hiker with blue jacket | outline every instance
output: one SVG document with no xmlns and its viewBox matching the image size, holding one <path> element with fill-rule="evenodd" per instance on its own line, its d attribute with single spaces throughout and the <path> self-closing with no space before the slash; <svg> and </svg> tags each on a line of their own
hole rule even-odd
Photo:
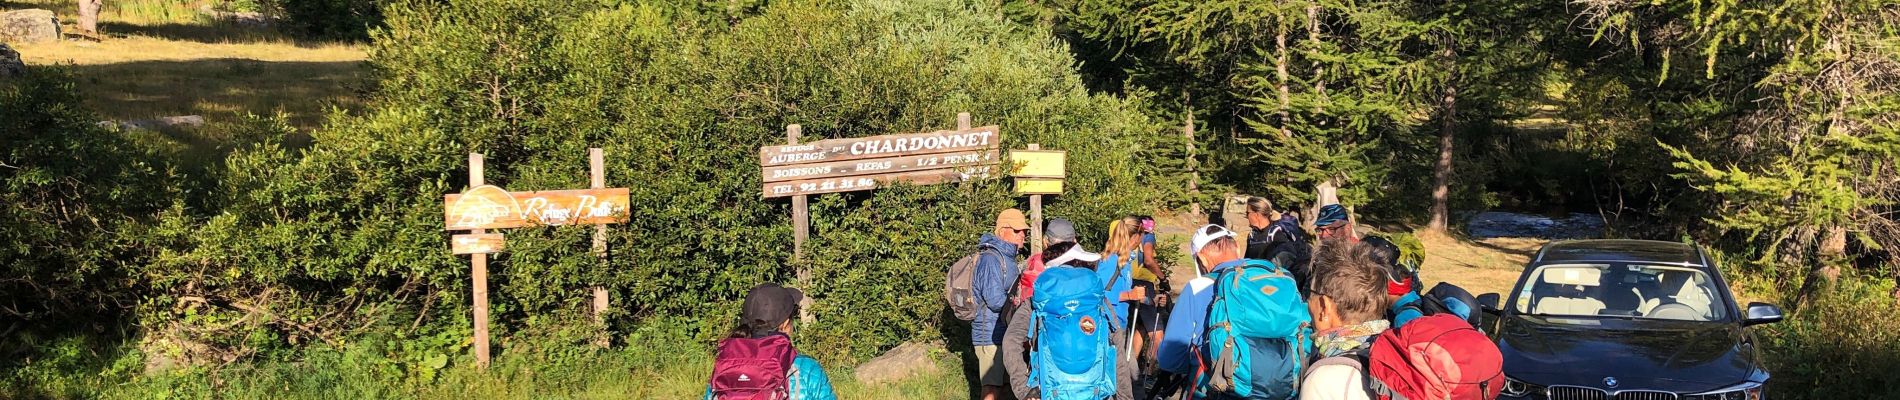
<svg viewBox="0 0 1900 400">
<path fill-rule="evenodd" d="M 1019 273 L 1015 259 L 1028 234 L 1029 228 L 1026 218 L 1020 210 L 1012 208 L 999 213 L 992 233 L 979 237 L 979 251 L 992 255 L 980 258 L 974 271 L 971 286 L 980 306 L 971 324 L 971 337 L 983 400 L 995 400 L 1010 384 L 1008 373 L 1002 364 L 997 344 L 1001 343 L 1004 330 L 999 329 L 1000 315 L 1008 300 L 1008 294 Z"/>
<path fill-rule="evenodd" d="M 1267 261 L 1243 258 L 1234 233 L 1219 225 L 1207 225 L 1197 230 L 1190 243 L 1198 268 L 1206 273 L 1204 288 L 1192 280 L 1174 307 L 1159 350 L 1159 365 L 1170 374 L 1171 385 L 1157 385 L 1160 394 L 1191 387 L 1196 399 L 1260 399 L 1291 400 L 1297 395 L 1297 380 L 1311 350 L 1311 316 L 1294 280 L 1287 271 Z"/>
<path fill-rule="evenodd" d="M 1002 356 L 1014 396 L 1023 400 L 1069 400 L 1073 399 L 1102 400 L 1110 398 L 1117 400 L 1130 400 L 1134 399 L 1133 382 L 1137 373 L 1135 363 L 1118 363 L 1115 355 L 1127 351 L 1122 340 L 1105 340 L 1106 343 L 1056 339 L 1057 333 L 1047 327 L 1064 323 L 1048 319 L 1052 312 L 1039 311 L 1036 301 L 1020 303 L 1012 313 L 1001 343 Z M 1084 287 L 1101 303 L 1094 308 L 1087 308 L 1077 303 L 1075 309 L 1083 311 L 1080 325 L 1087 330 L 1080 332 L 1065 332 L 1068 339 L 1079 337 L 1121 338 L 1126 327 L 1106 320 L 1110 311 L 1106 303 L 1111 300 L 1094 287 L 1107 285 L 1092 273 L 1103 256 L 1085 250 L 1072 240 L 1048 245 L 1042 252 L 1045 276 L 1038 278 L 1036 296 L 1044 299 L 1043 307 L 1068 309 L 1069 304 L 1048 304 L 1051 293 L 1046 292 L 1067 283 Z M 1073 368 L 1077 374 L 1066 374 L 1061 376 L 1086 387 L 1094 387 L 1087 394 L 1076 391 L 1055 392 L 1044 384 L 1055 380 L 1057 364 L 1050 355 L 1059 354 L 1073 357 L 1080 353 L 1103 350 L 1112 349 L 1111 353 L 1083 360 L 1088 368 Z M 1109 388 L 1102 386 L 1112 387 L 1112 395 L 1098 395 Z M 1095 376 L 1094 385 L 1081 378 Z M 1105 377 L 1088 374 L 1110 374 Z M 1058 280 L 1076 280 L 1063 283 Z M 1105 319 L 1095 320 L 1096 315 Z"/>
<path fill-rule="evenodd" d="M 719 345 L 709 386 L 701 399 L 710 400 L 769 399 L 810 400 L 835 400 L 836 396 L 825 372 L 816 360 L 793 349 L 790 336 L 793 331 L 793 316 L 798 315 L 798 305 L 803 298 L 802 291 L 764 282 L 749 291 L 742 306 L 740 323 Z"/>
<path fill-rule="evenodd" d="M 1230 267 L 1241 260 L 1235 248 L 1232 232 L 1218 225 L 1208 225 L 1195 232 L 1190 243 L 1190 249 L 1198 272 L 1197 276 L 1188 282 L 1175 300 L 1156 352 L 1157 367 L 1161 372 L 1156 380 L 1152 398 L 1166 398 L 1192 385 L 1201 366 L 1199 360 L 1194 357 L 1194 349 L 1202 343 L 1208 308 L 1212 300 L 1214 280 L 1210 275 L 1219 267 Z"/>
</svg>

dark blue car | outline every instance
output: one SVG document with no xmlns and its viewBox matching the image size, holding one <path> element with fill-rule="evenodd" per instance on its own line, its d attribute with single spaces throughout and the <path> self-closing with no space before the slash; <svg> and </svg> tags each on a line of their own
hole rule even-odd
<svg viewBox="0 0 1900 400">
<path fill-rule="evenodd" d="M 1754 303 L 1738 308 L 1722 275 L 1701 248 L 1681 243 L 1633 240 L 1584 240 L 1550 243 L 1540 250 L 1519 278 L 1512 293 L 1479 295 L 1478 301 L 1489 317 L 1484 330 L 1496 341 L 1504 357 L 1505 399 L 1591 400 L 1755 400 L 1763 398 L 1771 374 L 1762 367 L 1749 326 L 1781 321 L 1783 312 L 1771 304 Z"/>
</svg>

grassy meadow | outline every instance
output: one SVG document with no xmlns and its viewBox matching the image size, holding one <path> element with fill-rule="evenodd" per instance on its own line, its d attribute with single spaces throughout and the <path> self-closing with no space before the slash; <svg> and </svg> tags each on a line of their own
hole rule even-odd
<svg viewBox="0 0 1900 400">
<path fill-rule="evenodd" d="M 359 110 L 371 84 L 364 61 L 367 55 L 364 44 L 297 40 L 276 30 L 217 20 L 199 11 L 200 6 L 214 2 L 179 0 L 107 1 L 101 16 L 102 41 L 74 40 L 14 46 L 28 64 L 64 66 L 80 77 L 79 90 L 103 119 L 132 120 L 181 115 L 204 115 L 210 123 L 248 114 L 267 115 L 283 114 L 293 126 L 306 129 L 317 127 L 328 112 Z M 55 11 L 68 32 L 73 30 L 74 2 L 47 0 L 0 0 L 0 9 L 43 8 Z"/>
</svg>

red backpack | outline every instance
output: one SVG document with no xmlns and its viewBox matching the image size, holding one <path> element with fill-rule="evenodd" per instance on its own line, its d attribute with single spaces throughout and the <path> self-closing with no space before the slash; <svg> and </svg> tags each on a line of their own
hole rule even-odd
<svg viewBox="0 0 1900 400">
<path fill-rule="evenodd" d="M 1497 400 L 1504 383 L 1501 353 L 1493 342 L 1463 319 L 1453 314 L 1437 314 L 1412 320 L 1399 329 L 1387 330 L 1376 337 L 1370 347 L 1348 357 L 1325 358 L 1316 363 L 1308 370 L 1317 370 L 1321 365 L 1338 364 L 1350 365 L 1362 371 L 1369 398 L 1385 400 Z"/>
<path fill-rule="evenodd" d="M 758 338 L 731 338 L 720 341 L 710 384 L 714 400 L 769 400 L 789 398 L 789 382 L 788 375 L 796 353 L 787 337 L 778 333 Z"/>
</svg>

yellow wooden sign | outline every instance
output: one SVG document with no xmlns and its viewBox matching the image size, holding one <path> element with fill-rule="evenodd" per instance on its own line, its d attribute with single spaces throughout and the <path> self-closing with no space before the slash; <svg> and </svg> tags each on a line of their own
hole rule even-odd
<svg viewBox="0 0 1900 400">
<path fill-rule="evenodd" d="M 1064 188 L 1064 180 L 1060 179 L 1036 178 L 1017 178 L 1015 181 L 1015 193 L 1019 195 L 1045 194 L 1050 195 L 1061 194 Z"/>
<path fill-rule="evenodd" d="M 1010 175 L 1019 178 L 1047 178 L 1060 179 L 1066 177 L 1066 151 L 1058 150 L 1012 150 L 1009 155 L 1009 161 L 1014 168 Z"/>
</svg>

